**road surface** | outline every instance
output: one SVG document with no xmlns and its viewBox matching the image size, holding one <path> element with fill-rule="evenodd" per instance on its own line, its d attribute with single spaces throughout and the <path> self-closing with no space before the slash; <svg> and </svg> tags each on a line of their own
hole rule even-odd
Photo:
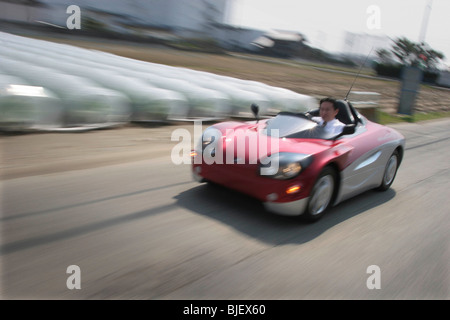
<svg viewBox="0 0 450 320">
<path fill-rule="evenodd" d="M 386 192 L 370 191 L 338 205 L 316 224 L 306 224 L 293 218 L 278 216 L 264 211 L 261 204 L 251 198 L 220 188 L 197 183 L 192 180 L 188 164 L 175 165 L 171 160 L 171 149 L 180 142 L 170 140 L 174 127 L 131 127 L 72 134 L 52 133 L 2 136 L 2 153 L 1 280 L 2 299 L 182 299 L 204 300 L 215 299 L 449 299 L 450 161 L 450 119 L 430 122 L 392 125 L 407 137 L 405 157 L 392 188 Z M 381 287 L 369 289 L 370 284 L 378 283 Z"/>
</svg>

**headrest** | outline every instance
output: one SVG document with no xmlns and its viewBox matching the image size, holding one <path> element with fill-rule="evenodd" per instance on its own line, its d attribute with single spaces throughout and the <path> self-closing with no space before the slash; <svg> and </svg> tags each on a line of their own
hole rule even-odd
<svg viewBox="0 0 450 320">
<path fill-rule="evenodd" d="M 354 118 L 346 101 L 342 100 L 338 100 L 337 99 L 336 104 L 338 107 L 339 111 L 336 117 L 338 120 L 345 124 L 353 124 L 354 122 Z"/>
</svg>

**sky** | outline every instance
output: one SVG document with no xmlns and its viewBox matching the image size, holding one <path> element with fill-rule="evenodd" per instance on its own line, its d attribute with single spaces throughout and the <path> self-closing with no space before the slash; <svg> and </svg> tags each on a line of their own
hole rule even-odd
<svg viewBox="0 0 450 320">
<path fill-rule="evenodd" d="M 342 50 L 346 31 L 357 33 L 365 33 L 373 35 L 386 35 L 394 39 L 398 37 L 407 37 L 410 41 L 418 42 L 423 39 L 434 49 L 441 52 L 446 56 L 445 63 L 450 65 L 450 0 L 231 0 L 230 11 L 227 18 L 227 22 L 237 26 L 261 29 L 277 29 L 297 31 L 305 35 L 311 45 L 333 52 L 338 52 Z M 424 17 L 428 11 L 428 22 L 424 23 Z"/>
</svg>

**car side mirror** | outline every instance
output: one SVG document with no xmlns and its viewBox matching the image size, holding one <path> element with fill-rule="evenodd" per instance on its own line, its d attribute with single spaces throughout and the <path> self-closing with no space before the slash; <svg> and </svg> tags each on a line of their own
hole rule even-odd
<svg viewBox="0 0 450 320">
<path fill-rule="evenodd" d="M 345 125 L 342 132 L 344 134 L 342 135 L 347 135 L 354 134 L 356 130 L 356 126 L 353 124 L 348 124 L 350 125 Z"/>
<path fill-rule="evenodd" d="M 258 122 L 259 119 L 258 116 L 259 110 L 259 106 L 257 104 L 253 103 L 251 106 L 251 110 Z"/>
<path fill-rule="evenodd" d="M 342 132 L 337 135 L 338 136 L 333 137 L 333 140 L 335 140 L 340 137 L 344 135 L 350 135 L 355 133 L 356 129 L 356 125 L 354 124 L 349 124 L 344 126 Z"/>
</svg>

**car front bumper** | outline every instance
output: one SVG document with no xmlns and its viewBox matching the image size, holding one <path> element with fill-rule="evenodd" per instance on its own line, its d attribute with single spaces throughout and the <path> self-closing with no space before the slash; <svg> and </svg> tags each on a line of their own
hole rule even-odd
<svg viewBox="0 0 450 320">
<path fill-rule="evenodd" d="M 288 216 L 298 216 L 302 214 L 303 214 L 308 203 L 308 198 L 303 198 L 303 199 L 291 201 L 292 202 L 265 202 L 263 203 L 265 208 L 269 211 L 278 214 Z"/>
<path fill-rule="evenodd" d="M 296 199 L 288 200 L 284 199 L 281 203 L 279 200 L 279 195 L 274 192 L 263 197 L 262 195 L 258 196 L 254 194 L 248 194 L 261 200 L 266 210 L 273 213 L 286 216 L 298 216 L 303 214 L 308 203 L 309 197 L 304 197 L 300 199 Z M 200 167 L 197 167 L 192 170 L 192 176 L 195 181 L 199 182 L 203 182 L 208 181 L 200 173 L 201 171 Z M 243 192 L 245 190 L 239 190 Z M 215 179 L 212 180 L 215 181 Z"/>
<path fill-rule="evenodd" d="M 206 180 L 199 174 L 198 173 L 195 169 L 192 172 L 192 177 L 195 181 L 199 182 L 203 182 Z"/>
</svg>

